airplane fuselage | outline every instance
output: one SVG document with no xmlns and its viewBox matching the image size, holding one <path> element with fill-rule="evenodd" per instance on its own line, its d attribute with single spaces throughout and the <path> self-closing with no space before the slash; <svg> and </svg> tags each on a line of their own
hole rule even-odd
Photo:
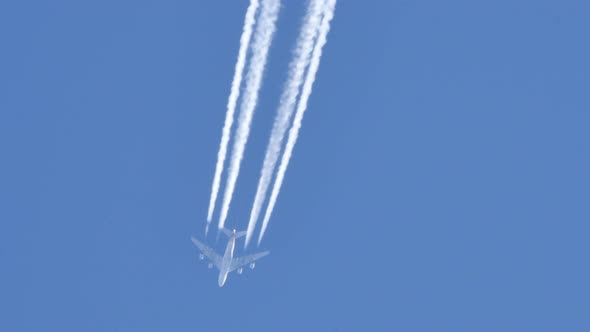
<svg viewBox="0 0 590 332">
<path fill-rule="evenodd" d="M 219 271 L 218 283 L 219 287 L 222 287 L 226 281 L 228 275 L 230 271 L 235 246 L 236 236 L 231 236 L 226 247 L 226 248 Z"/>
</svg>

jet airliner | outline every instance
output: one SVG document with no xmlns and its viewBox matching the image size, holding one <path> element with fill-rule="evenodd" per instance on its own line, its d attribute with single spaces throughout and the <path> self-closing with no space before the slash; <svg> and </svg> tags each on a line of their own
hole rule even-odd
<svg viewBox="0 0 590 332">
<path fill-rule="evenodd" d="M 235 232 L 236 230 L 231 231 L 225 228 L 221 230 L 227 235 L 229 239 L 223 256 L 221 256 L 214 250 L 195 238 L 191 237 L 192 242 L 198 247 L 201 252 L 199 257 L 202 261 L 206 256 L 209 261 L 208 267 L 211 268 L 214 266 L 219 270 L 218 284 L 221 288 L 225 283 L 229 273 L 236 270 L 239 275 L 243 272 L 243 266 L 248 265 L 252 270 L 255 266 L 255 261 L 269 254 L 269 251 L 262 252 L 246 256 L 238 257 L 233 257 L 236 239 L 246 235 L 246 231 Z"/>
</svg>

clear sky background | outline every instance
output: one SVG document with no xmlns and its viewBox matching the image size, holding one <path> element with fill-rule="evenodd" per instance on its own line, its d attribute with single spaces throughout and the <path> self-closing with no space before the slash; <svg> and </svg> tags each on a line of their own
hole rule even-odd
<svg viewBox="0 0 590 332">
<path fill-rule="evenodd" d="M 217 273 L 206 268 L 189 239 L 192 234 L 202 238 L 219 140 L 247 1 L 2 1 L 0 10 L 0 331 L 589 331 L 590 137 L 590 45 L 590 2 L 579 0 L 418 1 L 396 0 L 340 0 L 299 140 L 262 248 L 272 252 L 242 277 L 232 273 L 223 289 L 216 286 Z M 303 1 L 285 0 L 228 223 L 231 228 L 245 229 L 270 128 L 304 7 Z"/>
</svg>

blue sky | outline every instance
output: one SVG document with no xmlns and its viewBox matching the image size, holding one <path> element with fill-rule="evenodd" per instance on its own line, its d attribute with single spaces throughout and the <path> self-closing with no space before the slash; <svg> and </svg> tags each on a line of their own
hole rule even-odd
<svg viewBox="0 0 590 332">
<path fill-rule="evenodd" d="M 192 234 L 202 237 L 210 189 L 246 1 L 154 1 L 18 1 L 0 3 L 0 331 L 492 331 L 586 331 L 590 329 L 588 279 L 590 170 L 589 58 L 590 4 L 584 1 L 501 0 L 497 1 L 340 1 L 297 146 L 262 249 L 273 252 L 243 276 L 232 275 L 223 289 L 216 286 L 216 274 L 197 261 L 198 253 L 188 239 Z M 302 1 L 285 1 L 227 226 L 245 228 L 267 139 L 304 6 Z"/>
</svg>

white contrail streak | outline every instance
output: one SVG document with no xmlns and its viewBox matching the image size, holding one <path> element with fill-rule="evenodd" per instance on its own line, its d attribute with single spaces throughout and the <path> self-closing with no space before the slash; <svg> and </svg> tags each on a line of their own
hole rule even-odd
<svg viewBox="0 0 590 332">
<path fill-rule="evenodd" d="M 239 97 L 240 90 L 246 59 L 247 51 L 249 46 L 255 20 L 255 15 L 259 5 L 259 0 L 251 0 L 245 16 L 245 20 L 241 37 L 239 51 L 234 74 L 231 86 L 231 90 L 228 101 L 226 114 L 219 151 L 218 152 L 214 178 L 212 186 L 211 194 L 207 218 L 207 225 L 206 232 L 211 221 L 215 206 L 219 190 L 222 173 L 227 152 L 227 148 L 230 138 L 230 134 L 233 123 L 236 104 Z"/>
<path fill-rule="evenodd" d="M 267 227 L 282 184 L 287 167 L 293 151 L 307 106 L 308 102 L 319 66 L 322 53 L 322 49 L 327 40 L 327 35 L 330 29 L 330 23 L 334 15 L 336 0 L 327 0 L 324 17 L 322 19 L 318 37 L 313 52 L 311 61 L 301 93 L 301 97 L 294 117 L 293 124 L 289 131 L 289 135 L 277 174 L 276 178 L 265 214 L 261 231 L 258 240 L 258 245 L 261 242 Z"/>
<path fill-rule="evenodd" d="M 259 21 L 256 27 L 254 41 L 252 47 L 252 56 L 249 64 L 248 73 L 246 79 L 245 87 L 236 134 L 232 150 L 232 156 L 228 172 L 228 179 L 226 185 L 219 223 L 218 226 L 220 230 L 224 227 L 235 186 L 240 170 L 240 166 L 249 134 L 252 119 L 256 106 L 263 75 L 267 60 L 268 53 L 275 30 L 275 24 L 277 19 L 280 6 L 280 0 L 263 0 Z"/>
<path fill-rule="evenodd" d="M 325 0 L 312 0 L 307 10 L 295 48 L 293 52 L 293 58 L 290 63 L 288 77 L 283 90 L 267 148 L 249 221 L 245 243 L 245 247 L 248 246 L 252 236 L 264 201 L 266 197 L 269 185 L 272 179 L 281 150 L 282 143 L 294 111 L 299 91 L 303 82 L 305 70 L 308 66 L 321 19 L 323 7 L 325 6 Z"/>
</svg>

